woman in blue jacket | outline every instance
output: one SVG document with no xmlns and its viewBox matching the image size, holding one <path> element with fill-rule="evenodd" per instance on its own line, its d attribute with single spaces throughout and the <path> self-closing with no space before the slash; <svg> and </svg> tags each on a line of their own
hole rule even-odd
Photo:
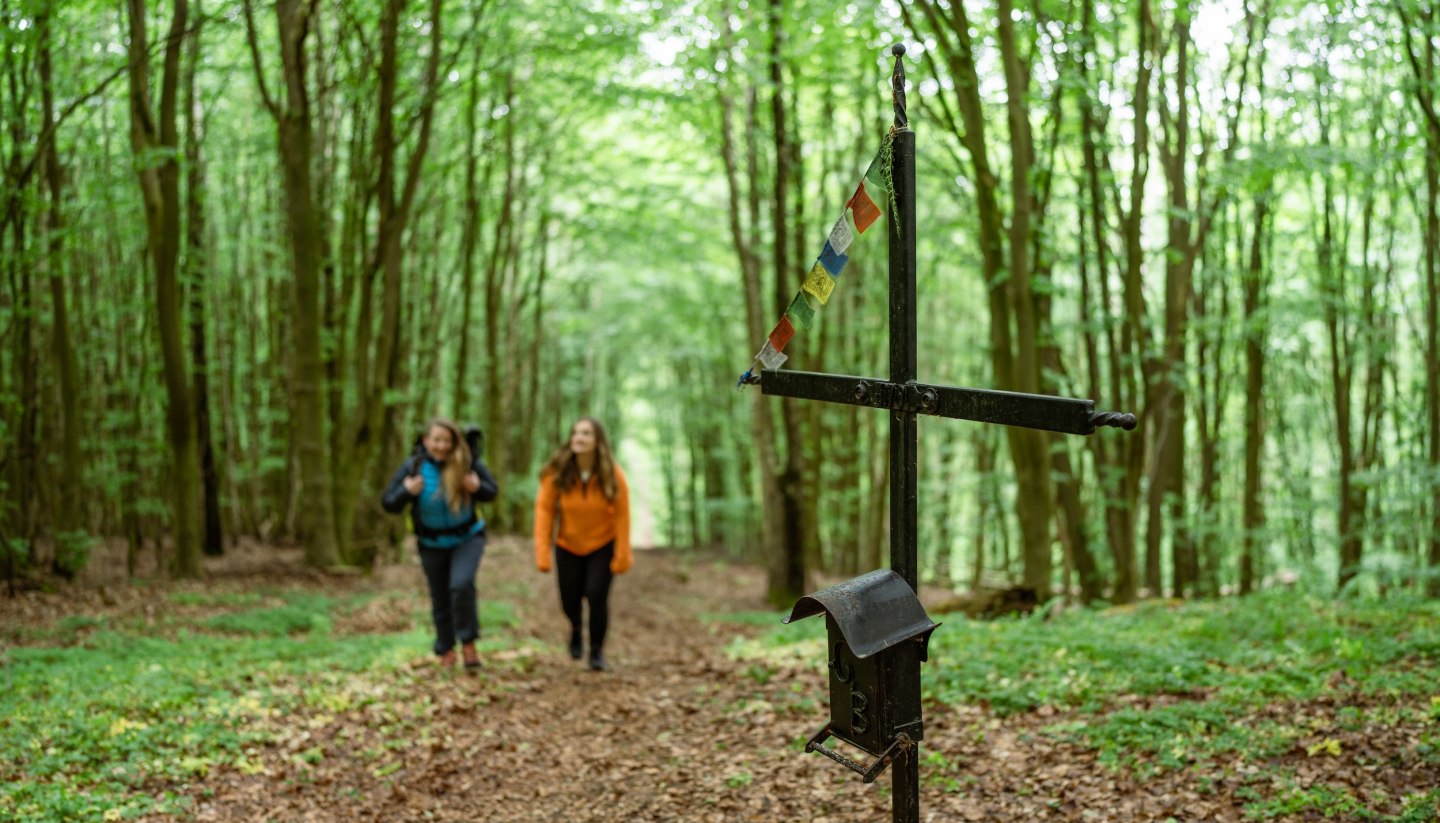
<svg viewBox="0 0 1440 823">
<path fill-rule="evenodd" d="M 499 489 L 487 466 L 472 453 L 455 423 L 443 418 L 434 418 L 427 424 L 421 445 L 395 474 L 382 497 L 383 509 L 395 514 L 410 506 L 412 521 L 430 597 L 436 637 L 433 649 L 443 667 L 452 668 L 456 661 L 455 646 L 458 638 L 467 670 L 481 666 L 475 646 L 479 631 L 475 578 L 486 544 L 484 521 L 476 515 L 475 503 L 494 501 Z"/>
</svg>

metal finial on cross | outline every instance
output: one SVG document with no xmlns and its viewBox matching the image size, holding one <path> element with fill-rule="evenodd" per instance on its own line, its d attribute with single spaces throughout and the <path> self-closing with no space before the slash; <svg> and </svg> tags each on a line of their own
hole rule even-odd
<svg viewBox="0 0 1440 823">
<path fill-rule="evenodd" d="M 1098 427 L 1136 428 L 1134 414 L 1096 411 L 1094 401 L 1087 400 L 925 384 L 916 382 L 916 301 L 915 134 L 909 128 L 905 101 L 904 44 L 897 44 L 890 49 L 896 60 L 890 83 L 895 117 L 891 154 L 892 216 L 888 221 L 890 380 L 808 372 L 763 370 L 758 378 L 763 394 L 809 399 L 886 409 L 890 412 L 890 568 L 914 592 L 918 592 L 917 526 L 918 472 L 918 417 L 922 414 L 1083 435 L 1093 434 Z M 832 660 L 832 694 L 854 695 L 846 709 L 869 728 L 872 717 L 894 727 L 893 738 L 875 743 L 885 751 L 869 750 L 881 757 L 867 770 L 821 745 L 835 727 L 829 724 L 807 746 L 863 774 L 867 783 L 892 762 L 892 819 L 898 823 L 919 823 L 919 742 L 923 737 L 920 666 L 933 625 L 916 617 L 910 623 L 922 631 L 925 642 L 896 642 L 885 651 L 883 701 L 867 698 L 862 690 L 854 690 L 849 658 Z M 803 599 L 791 616 L 801 617 L 828 602 L 860 603 L 847 595 L 885 585 L 882 572 L 874 572 Z M 837 678 L 846 688 L 836 692 Z"/>
<path fill-rule="evenodd" d="M 898 43 L 891 47 L 891 53 L 895 58 L 895 68 L 892 74 L 892 101 L 895 118 L 894 124 L 896 129 L 908 129 L 908 120 L 906 110 L 906 101 L 904 88 L 905 78 L 903 67 L 901 60 L 906 53 L 906 49 L 903 43 Z"/>
</svg>

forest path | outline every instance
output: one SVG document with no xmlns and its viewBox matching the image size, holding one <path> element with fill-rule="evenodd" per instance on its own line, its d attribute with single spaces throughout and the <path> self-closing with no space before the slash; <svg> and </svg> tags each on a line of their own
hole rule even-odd
<svg viewBox="0 0 1440 823">
<path fill-rule="evenodd" d="M 677 551 L 639 551 L 632 573 L 618 577 L 612 596 L 610 671 L 596 674 L 570 658 L 563 647 L 568 631 L 551 576 L 535 572 L 528 542 L 512 536 L 492 540 L 479 574 L 481 598 L 507 601 L 518 619 L 514 648 L 491 653 L 480 675 L 440 673 L 423 651 L 394 677 L 409 683 L 413 702 L 286 717 L 294 736 L 253 758 L 267 767 L 256 774 L 212 773 L 194 810 L 197 820 L 736 821 L 869 821 L 890 819 L 889 774 L 868 787 L 853 773 L 800 747 L 827 719 L 826 686 L 817 660 L 786 666 L 754 666 L 725 654 L 728 643 L 764 628 L 717 616 L 762 609 L 763 572 Z M 1241 819 L 1233 797 L 1226 790 L 1207 798 L 1163 784 L 1140 788 L 1096 765 L 1093 754 L 1057 744 L 1036 731 L 1057 717 L 1011 717 L 1002 724 L 978 707 L 946 707 L 929 706 L 922 764 L 922 820 L 1086 820 Z M 383 569 L 368 585 L 403 591 L 424 603 L 419 567 L 403 565 Z M 306 764 L 296 756 L 319 746 L 324 759 Z M 365 616 L 335 631 L 367 630 Z M 375 631 L 398 618 L 373 614 Z M 410 727 L 396 721 L 417 714 Z"/>
<path fill-rule="evenodd" d="M 152 820 L 249 821 L 812 821 L 828 823 L 890 820 L 889 773 L 872 786 L 828 759 L 800 750 L 828 716 L 822 645 L 802 642 L 791 660 L 736 654 L 736 647 L 777 624 L 761 599 L 764 572 L 695 551 L 639 551 L 632 572 L 616 579 L 606 673 L 590 672 L 565 652 L 568 626 L 560 611 L 553 576 L 536 573 L 527 540 L 504 535 L 491 541 L 479 575 L 480 598 L 496 624 L 485 628 L 481 673 L 441 672 L 415 626 L 427 603 L 422 577 L 412 555 L 369 576 L 326 576 L 304 568 L 299 549 L 245 544 L 207 562 L 205 583 L 90 583 L 52 593 L 0 599 L 0 626 L 50 627 L 78 616 L 172 633 L 205 624 L 214 606 L 237 594 L 315 593 L 360 606 L 338 611 L 329 634 L 340 638 L 375 634 L 413 638 L 414 651 L 396 653 L 394 643 L 341 645 L 387 655 L 341 670 L 321 663 L 319 673 L 298 675 L 276 668 L 227 686 L 240 723 L 264 740 L 180 783 L 150 777 L 139 790 L 190 798 L 189 813 Z M 1302 746 L 1268 759 L 1260 753 L 1142 775 L 1101 765 L 1095 750 L 1067 742 L 1053 727 L 1093 721 L 1095 715 L 1049 707 L 1000 717 L 980 705 L 927 703 L 921 757 L 921 820 L 1239 821 L 1256 797 L 1277 797 L 1273 767 L 1283 768 L 1303 785 L 1348 787 L 1355 796 L 1389 796 L 1382 806 L 1396 810 L 1405 794 L 1440 783 L 1440 765 L 1417 755 L 1416 741 L 1428 731 L 1411 723 L 1347 722 L 1343 714 L 1372 709 L 1381 717 L 1403 698 L 1335 693 L 1302 703 L 1275 703 L 1235 717 L 1244 724 L 1304 723 L 1334 735 L 1344 758 L 1310 758 Z M 1122 698 L 1109 711 L 1196 698 L 1163 694 Z M 1314 805 L 1286 812 L 1271 804 L 1268 820 L 1321 819 Z M 123 569 L 122 555 L 94 557 L 96 569 Z M 224 646 L 194 646 L 200 668 Z M 924 670 L 929 684 L 938 683 L 937 658 Z M 143 713 L 145 694 L 127 698 Z"/>
<path fill-rule="evenodd" d="M 515 635 L 514 649 L 490 652 L 479 675 L 440 672 L 422 648 L 399 678 L 414 679 L 414 704 L 362 710 L 289 719 L 303 733 L 254 759 L 271 765 L 262 774 L 220 774 L 206 783 L 213 795 L 196 799 L 198 820 L 461 820 L 516 821 L 868 820 L 888 815 L 888 799 L 830 761 L 790 747 L 824 723 L 824 684 L 816 671 L 751 672 L 723 651 L 737 633 L 755 633 L 756 627 L 716 619 L 721 614 L 764 609 L 761 572 L 668 550 L 638 551 L 633 571 L 617 578 L 612 594 L 607 673 L 592 672 L 565 652 L 568 624 L 560 610 L 553 577 L 535 571 L 528 541 L 500 536 L 489 544 L 479 575 L 480 599 L 506 601 L 519 621 L 515 628 L 485 629 Z M 425 603 L 419 566 L 403 565 L 383 568 L 372 583 L 386 589 L 410 590 L 416 604 Z M 396 739 L 382 731 L 385 723 L 420 706 L 420 739 Z M 364 615 L 336 631 L 392 628 L 393 615 Z M 295 764 L 293 754 L 319 746 L 326 754 L 318 764 Z M 389 771 L 372 753 L 389 748 L 400 767 Z"/>
</svg>

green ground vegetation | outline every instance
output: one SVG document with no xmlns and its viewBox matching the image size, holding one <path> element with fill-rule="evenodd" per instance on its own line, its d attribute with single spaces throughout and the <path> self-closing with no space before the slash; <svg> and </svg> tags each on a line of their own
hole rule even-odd
<svg viewBox="0 0 1440 823">
<path fill-rule="evenodd" d="M 1298 752 L 1308 758 L 1341 756 L 1345 732 L 1419 728 L 1413 753 L 1425 763 L 1440 764 L 1440 604 L 1419 599 L 1328 599 L 1277 590 L 1248 598 L 1184 603 L 1157 600 L 1125 609 L 1085 610 L 983 622 L 949 619 L 933 634 L 923 676 L 925 696 L 930 704 L 982 705 L 1000 719 L 1039 711 L 1057 719 L 1040 727 L 1051 739 L 1092 749 L 1103 766 L 1144 776 L 1183 768 L 1210 775 L 1219 764 L 1245 763 L 1274 782 L 1275 791 L 1255 794 L 1245 809 L 1257 819 L 1314 811 L 1346 819 L 1382 819 L 1345 792 L 1323 786 L 1301 789 L 1282 754 Z M 777 627 L 761 636 L 733 641 L 730 651 L 753 668 L 824 661 L 824 621 L 816 619 Z M 1440 789 L 1408 797 L 1404 820 L 1433 820 L 1440 811 Z M 733 618 L 753 625 L 756 613 Z"/>
<path fill-rule="evenodd" d="M 929 703 L 980 706 L 998 724 L 1048 716 L 1038 733 L 1093 752 L 1102 767 L 1150 775 L 1189 769 L 1208 774 L 1216 763 L 1249 762 L 1272 788 L 1247 798 L 1246 813 L 1259 820 L 1316 811 L 1353 819 L 1430 820 L 1440 809 L 1440 790 L 1407 796 L 1404 816 L 1383 818 L 1341 789 L 1296 781 L 1284 753 L 1312 758 L 1339 757 L 1350 732 L 1416 728 L 1412 756 L 1440 764 L 1440 607 L 1420 600 L 1334 600 L 1277 592 L 1244 599 L 1086 611 L 985 622 L 949 618 L 933 637 L 923 679 Z M 289 715 L 325 716 L 373 705 L 398 740 L 422 730 L 425 706 L 416 704 L 412 663 L 428 639 L 427 616 L 413 602 L 393 604 L 410 612 L 410 628 L 390 633 L 349 633 L 335 629 L 349 615 L 393 594 L 326 596 L 308 591 L 271 591 L 241 594 L 169 593 L 167 617 L 128 621 L 75 617 L 35 630 L 0 658 L 0 806 L 23 819 L 128 819 L 152 812 L 183 812 L 193 800 L 162 788 L 194 782 L 216 768 L 255 769 L 251 755 L 295 730 L 273 720 Z M 772 682 L 788 667 L 824 665 L 823 620 L 780 626 L 775 614 L 707 614 L 713 632 L 733 635 L 727 651 L 757 686 Z M 522 647 L 512 606 L 502 601 L 483 602 L 484 650 L 489 654 Z M 789 688 L 806 713 L 824 713 L 823 697 Z M 960 785 L 964 769 L 945 761 L 940 779 Z M 324 758 L 327 753 L 286 742 L 299 758 Z M 1338 696 L 1327 713 L 1309 710 L 1317 700 Z"/>
<path fill-rule="evenodd" d="M 286 733 L 283 723 L 266 722 L 295 711 L 335 713 L 371 703 L 413 704 L 397 697 L 413 683 L 410 664 L 429 641 L 428 614 L 411 603 L 395 603 L 397 609 L 414 609 L 409 631 L 375 634 L 335 633 L 333 623 L 385 594 L 333 597 L 295 590 L 236 594 L 170 593 L 166 599 L 175 612 L 159 619 L 121 623 L 86 617 L 70 617 L 49 628 L 29 631 L 28 645 L 8 649 L 0 658 L 0 808 L 22 820 L 128 819 L 152 812 L 183 812 L 192 799 L 154 788 L 192 781 L 219 766 L 250 769 L 246 754 Z M 502 629 L 516 622 L 509 603 L 483 601 L 481 624 L 495 630 L 479 645 L 487 651 L 515 644 Z M 205 607 L 204 616 L 189 620 L 184 607 Z M 323 757 L 323 751 L 300 751 L 300 757 Z"/>
</svg>

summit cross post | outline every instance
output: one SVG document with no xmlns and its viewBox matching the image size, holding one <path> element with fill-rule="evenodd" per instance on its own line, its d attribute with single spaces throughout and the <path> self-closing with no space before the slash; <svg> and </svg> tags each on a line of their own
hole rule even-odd
<svg viewBox="0 0 1440 823">
<path fill-rule="evenodd" d="M 915 133 L 909 129 L 905 98 L 904 45 L 898 44 L 890 49 L 895 61 L 891 79 L 894 126 L 892 149 L 892 213 L 888 214 L 890 380 L 795 371 L 763 370 L 759 381 L 763 394 L 810 399 L 887 409 L 890 413 L 890 568 L 914 593 L 918 592 L 917 528 L 918 512 L 918 415 L 924 414 L 1084 435 L 1093 434 L 1099 425 L 1134 430 L 1137 421 L 1132 413 L 1096 412 L 1094 401 L 989 390 L 930 385 L 917 382 L 915 159 Z M 867 770 L 819 744 L 831 734 L 846 737 L 833 721 L 806 748 L 822 753 L 873 780 L 887 763 L 892 766 L 892 820 L 896 823 L 919 823 L 919 742 L 923 737 L 920 667 L 933 626 L 920 610 L 923 622 L 913 622 L 904 641 L 887 640 L 876 692 L 852 691 L 859 686 L 852 656 L 832 649 L 832 713 L 837 679 L 854 699 L 846 706 L 857 722 L 849 730 L 851 741 L 871 726 L 893 728 L 893 738 L 879 742 L 885 753 Z M 864 600 L 863 590 L 873 586 L 875 572 L 802 599 L 790 619 L 817 613 L 822 606 Z M 866 696 L 879 692 L 883 700 Z"/>
<path fill-rule="evenodd" d="M 915 133 L 909 129 L 905 95 L 904 44 L 892 46 L 894 61 L 891 82 L 895 134 L 892 145 L 892 212 L 886 215 L 889 258 L 889 351 L 891 383 L 912 385 L 917 375 L 915 187 Z M 914 411 L 890 409 L 890 567 L 918 594 L 917 522 L 918 518 L 918 418 Z M 919 823 L 919 741 L 924 732 L 921 724 L 914 735 L 915 745 L 902 749 L 892 768 L 892 821 Z M 897 646 L 897 676 L 903 686 L 897 699 L 913 701 L 915 717 L 922 718 L 920 652 L 914 643 Z"/>
</svg>

